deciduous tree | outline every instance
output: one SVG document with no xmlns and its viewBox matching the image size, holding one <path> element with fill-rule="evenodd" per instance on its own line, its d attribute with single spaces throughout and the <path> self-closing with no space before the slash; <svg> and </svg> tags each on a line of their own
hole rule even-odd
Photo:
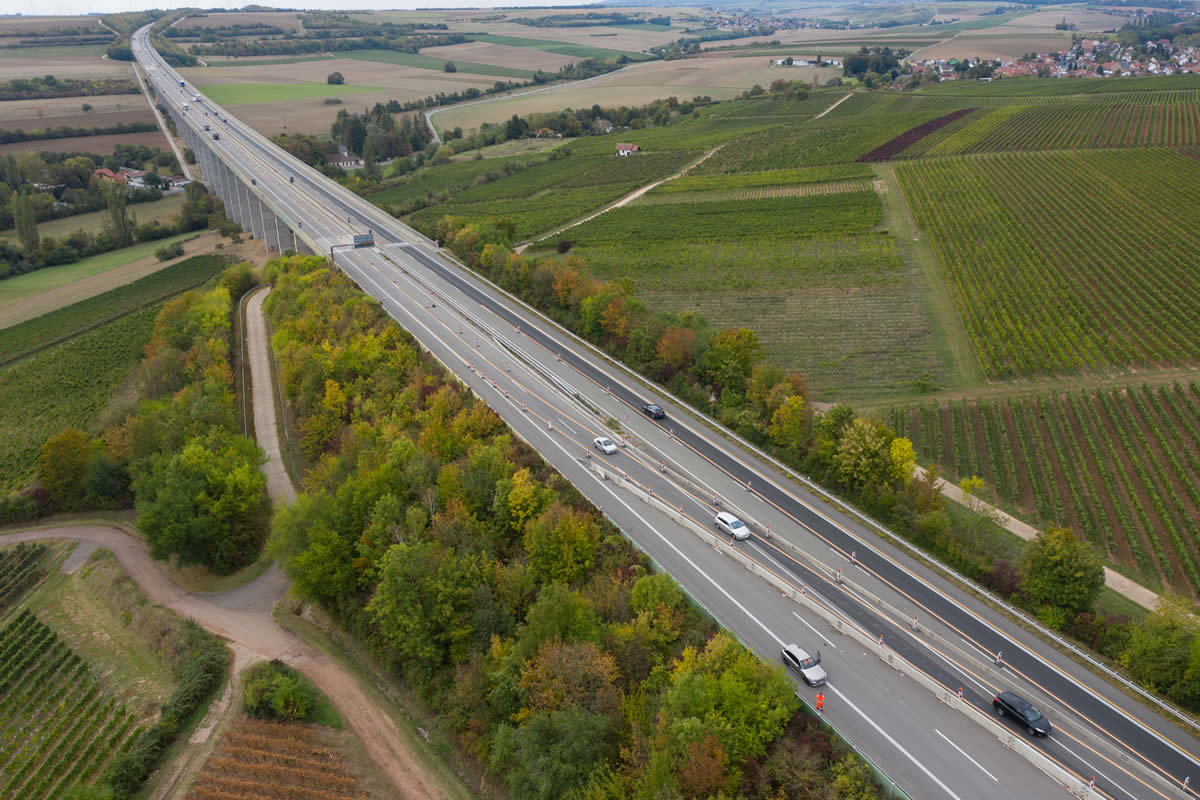
<svg viewBox="0 0 1200 800">
<path fill-rule="evenodd" d="M 17 191 L 12 194 L 11 201 L 13 219 L 20 243 L 28 258 L 32 258 L 37 252 L 39 248 L 39 238 L 37 228 L 37 223 L 31 199 L 27 191 Z"/>
<path fill-rule="evenodd" d="M 1087 542 L 1078 538 L 1068 529 L 1050 526 L 1027 544 L 1023 553 L 1021 591 L 1032 603 L 1050 606 L 1071 614 L 1090 610 L 1104 585 L 1103 564 L 1099 556 Z"/>
<path fill-rule="evenodd" d="M 891 432 L 881 423 L 863 418 L 857 418 L 845 430 L 838 444 L 834 460 L 839 478 L 844 484 L 857 490 L 870 486 L 880 485 L 888 479 L 891 470 L 890 455 Z"/>
<path fill-rule="evenodd" d="M 84 483 L 92 458 L 91 444 L 83 432 L 75 428 L 68 428 L 49 438 L 42 446 L 37 463 L 37 481 L 47 493 L 56 510 L 72 510 L 80 506 L 84 491 Z"/>
</svg>

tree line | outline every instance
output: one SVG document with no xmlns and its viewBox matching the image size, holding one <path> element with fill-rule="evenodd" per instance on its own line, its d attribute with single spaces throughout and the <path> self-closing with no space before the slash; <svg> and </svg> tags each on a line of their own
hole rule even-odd
<svg viewBox="0 0 1200 800">
<path fill-rule="evenodd" d="M 41 76 L 43 77 L 21 78 L 0 82 L 0 101 L 79 96 L 90 96 L 120 94 L 136 94 L 139 90 L 134 81 L 126 79 L 90 79 L 58 78 L 52 75 Z"/>
<path fill-rule="evenodd" d="M 575 489 L 512 434 L 495 414 L 444 371 L 372 301 L 319 257 L 284 257 L 266 267 L 275 288 L 265 302 L 285 394 L 294 410 L 305 463 L 305 493 L 273 520 L 270 552 L 282 561 L 299 595 L 324 607 L 438 712 L 438 723 L 459 746 L 521 798 L 674 798 L 816 796 L 849 800 L 876 796 L 867 767 L 800 710 L 791 684 L 779 664 L 767 665 L 713 625 L 666 574 L 659 574 Z"/>
<path fill-rule="evenodd" d="M 976 503 L 965 509 L 944 503 L 935 469 L 916 474 L 913 444 L 876 419 L 858 416 L 851 407 L 839 404 L 820 416 L 814 416 L 803 377 L 764 363 L 756 334 L 744 328 L 712 330 L 704 319 L 692 313 L 649 312 L 624 283 L 599 281 L 589 273 L 585 260 L 576 254 L 538 258 L 511 252 L 513 224 L 505 219 L 472 220 L 444 217 L 426 232 L 445 244 L 474 269 L 629 366 L 665 386 L 672 394 L 788 464 L 973 580 L 979 581 L 1004 598 L 1033 611 L 1046 625 L 1067 632 L 1125 666 L 1137 681 L 1190 709 L 1200 710 L 1200 640 L 1195 619 L 1180 611 L 1188 603 L 1170 598 L 1141 624 L 1097 613 L 1095 603 L 1104 584 L 1102 560 L 1088 543 L 1069 530 L 1052 527 L 1028 544 L 1017 562 L 982 555 L 972 544 L 993 521 Z M 969 496 L 978 491 L 977 479 L 963 483 Z"/>
<path fill-rule="evenodd" d="M 107 225 L 98 233 L 81 229 L 62 237 L 40 236 L 30 193 L 18 190 L 12 193 L 8 203 L 20 247 L 0 239 L 0 280 L 45 268 L 73 263 L 81 259 L 129 246 L 136 242 L 153 241 L 189 231 L 202 230 L 211 226 L 230 234 L 241 229 L 225 218 L 223 206 L 198 181 L 185 186 L 186 200 L 178 215 L 166 223 L 155 221 L 139 224 L 135 215 L 127 210 L 129 196 L 125 185 L 101 178 L 92 178 L 92 184 L 103 199 L 108 213 Z"/>
<path fill-rule="evenodd" d="M 132 121 L 130 122 L 118 122 L 110 125 L 85 127 L 68 125 L 30 129 L 0 129 L 0 144 L 31 141 L 140 132 L 156 130 L 158 125 L 153 121 Z"/>
<path fill-rule="evenodd" d="M 353 38 L 287 37 L 276 39 L 238 40 L 228 40 L 210 44 L 192 46 L 191 53 L 198 56 L 212 55 L 240 57 L 272 55 L 296 55 L 326 52 L 338 52 L 368 49 L 394 50 L 399 52 L 418 53 L 421 48 L 464 43 L 472 40 L 465 35 L 453 33 L 436 34 L 417 34 L 394 36 L 383 36 L 371 35 Z"/>
</svg>

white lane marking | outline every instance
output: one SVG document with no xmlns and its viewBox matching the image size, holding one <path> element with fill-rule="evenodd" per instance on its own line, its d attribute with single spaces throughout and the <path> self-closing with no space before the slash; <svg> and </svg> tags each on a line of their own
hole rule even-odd
<svg viewBox="0 0 1200 800">
<path fill-rule="evenodd" d="M 998 782 L 998 779 L 978 762 L 964 751 L 964 750 L 947 737 L 939 730 L 935 728 L 936 733 L 982 771 L 995 782 Z"/>
<path fill-rule="evenodd" d="M 819 631 L 806 620 L 793 610 L 793 615 L 815 633 L 821 638 L 824 644 L 834 649 L 837 649 L 835 644 L 831 642 L 829 637 Z"/>
<path fill-rule="evenodd" d="M 931 780 L 955 800 L 963 800 L 922 763 L 918 760 L 852 702 L 849 698 L 827 682 L 826 687 L 840 698 L 847 706 L 861 717 L 892 745 L 915 765 Z"/>
<path fill-rule="evenodd" d="M 994 694 L 994 689 L 988 687 L 983 684 L 971 676 L 970 673 L 947 658 L 930 645 L 917 637 L 913 636 L 912 640 L 926 647 L 932 653 L 947 664 L 952 670 L 960 673 L 969 681 L 975 684 L 985 694 Z"/>
<path fill-rule="evenodd" d="M 662 533 L 616 493 L 615 489 L 589 470 L 588 474 L 600 488 L 608 493 L 621 505 L 678 556 L 759 627 L 781 647 L 786 643 L 711 576 L 702 569 Z M 869 724 L 888 742 L 907 758 L 954 800 L 962 800 L 922 763 L 902 746 L 842 693 L 827 682 L 826 686 Z M 414 321 L 426 330 L 455 356 L 463 358 L 420 321 L 414 317 Z M 566 455 L 571 457 L 561 443 L 543 431 L 545 438 Z M 398 309 L 404 309 L 398 301 L 389 297 Z M 364 278 L 375 284 L 374 280 L 364 274 Z M 406 316 L 414 316 L 405 309 Z"/>
<path fill-rule="evenodd" d="M 1088 767 L 1095 775 L 1105 779 L 1109 784 L 1123 792 L 1133 800 L 1138 800 L 1136 796 L 1132 794 L 1101 771 L 1073 750 L 1065 745 L 1059 738 L 1047 736 L 1053 741 Z"/>
</svg>

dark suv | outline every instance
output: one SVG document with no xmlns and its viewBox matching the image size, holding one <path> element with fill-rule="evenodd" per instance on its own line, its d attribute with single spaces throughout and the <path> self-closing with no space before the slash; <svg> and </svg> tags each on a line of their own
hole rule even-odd
<svg viewBox="0 0 1200 800">
<path fill-rule="evenodd" d="M 661 419 L 665 417 L 665 412 L 661 406 L 653 403 L 646 403 L 641 408 L 641 412 L 652 419 Z"/>
<path fill-rule="evenodd" d="M 1033 706 L 1027 701 L 1011 692 L 1005 691 L 995 697 L 993 701 L 994 710 L 998 716 L 1010 716 L 1029 731 L 1030 735 L 1047 735 L 1051 732 L 1052 727 L 1048 720 Z"/>
</svg>

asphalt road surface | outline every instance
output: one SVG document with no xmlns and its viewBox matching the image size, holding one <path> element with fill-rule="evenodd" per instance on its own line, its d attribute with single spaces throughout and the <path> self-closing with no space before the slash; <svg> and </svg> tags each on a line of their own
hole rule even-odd
<svg viewBox="0 0 1200 800">
<path fill-rule="evenodd" d="M 184 125 L 211 124 L 223 134 L 209 148 L 318 253 L 334 249 L 335 263 L 469 386 L 728 629 L 766 659 L 778 659 L 781 645 L 791 642 L 821 653 L 829 677 L 825 717 L 914 798 L 1064 797 L 1067 791 L 1006 746 L 1010 737 L 1026 737 L 1006 719 L 1007 738 L 991 726 L 991 699 L 999 690 L 1014 690 L 1040 707 L 1055 726 L 1051 737 L 1034 740 L 1041 752 L 1085 783 L 1095 779 L 1091 796 L 1127 799 L 1197 797 L 1183 781 L 1200 782 L 1199 741 L 1100 679 L 918 561 L 904 547 L 881 538 L 845 509 L 815 493 L 763 455 L 722 433 L 628 371 L 443 255 L 427 239 L 272 145 L 224 110 L 195 95 L 145 44 L 144 31 L 135 36 L 134 50 L 162 100 L 175 109 L 190 102 Z M 872 639 L 882 636 L 893 665 L 831 628 L 827 617 L 789 599 L 733 557 L 732 547 Z M 757 533 L 749 541 L 714 545 L 695 528 L 710 528 L 717 508 L 742 515 Z M 965 703 L 955 708 L 908 676 L 920 672 L 954 694 L 961 688 Z M 628 445 L 611 457 L 589 449 L 592 438 L 605 433 Z M 638 411 L 646 401 L 660 402 L 668 414 L 652 421 Z M 344 246 L 370 228 L 377 246 L 355 249 Z M 798 684 L 800 695 L 810 701 L 815 691 Z"/>
</svg>

